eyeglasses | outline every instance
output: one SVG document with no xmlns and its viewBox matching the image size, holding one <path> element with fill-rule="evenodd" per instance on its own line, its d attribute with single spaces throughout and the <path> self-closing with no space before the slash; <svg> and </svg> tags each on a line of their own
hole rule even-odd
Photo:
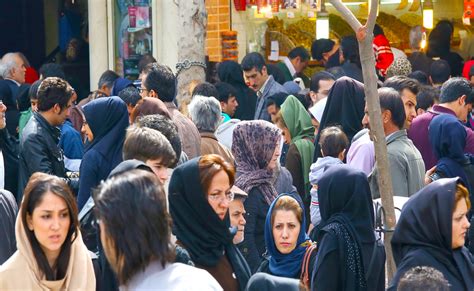
<svg viewBox="0 0 474 291">
<path fill-rule="evenodd" d="M 221 203 L 225 201 L 230 202 L 234 200 L 234 198 L 235 194 L 233 192 L 229 192 L 224 195 L 209 195 L 208 198 L 210 201 L 217 202 Z"/>
</svg>

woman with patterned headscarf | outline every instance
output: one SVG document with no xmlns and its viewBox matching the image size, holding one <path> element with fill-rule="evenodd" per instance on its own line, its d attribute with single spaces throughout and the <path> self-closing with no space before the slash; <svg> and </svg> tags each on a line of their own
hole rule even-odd
<svg viewBox="0 0 474 291">
<path fill-rule="evenodd" d="M 252 271 L 255 272 L 260 264 L 265 250 L 264 229 L 266 216 L 270 205 L 278 194 L 273 183 L 274 170 L 275 170 L 279 161 L 280 149 L 280 130 L 275 126 L 267 121 L 259 120 L 253 121 L 245 121 L 235 127 L 233 134 L 232 152 L 234 156 L 237 171 L 235 185 L 249 194 L 244 204 L 247 215 L 247 222 L 244 235 L 245 239 L 242 243 L 240 248 Z"/>
</svg>

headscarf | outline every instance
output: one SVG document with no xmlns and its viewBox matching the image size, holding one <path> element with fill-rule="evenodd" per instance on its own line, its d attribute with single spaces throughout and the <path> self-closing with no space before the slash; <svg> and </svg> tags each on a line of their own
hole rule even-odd
<svg viewBox="0 0 474 291">
<path fill-rule="evenodd" d="M 273 182 L 273 171 L 266 168 L 271 160 L 280 139 L 280 130 L 275 126 L 269 122 L 262 120 L 256 120 L 254 121 L 246 121 L 242 122 L 236 126 L 233 133 L 232 152 L 234 156 L 237 172 L 237 177 L 235 185 L 248 193 L 255 187 L 264 195 L 266 202 L 270 205 L 277 196 L 277 192 L 274 187 Z"/>
<path fill-rule="evenodd" d="M 235 273 L 241 289 L 244 289 L 250 277 L 250 270 L 242 255 L 233 244 L 233 236 L 229 230 L 230 224 L 229 213 L 225 217 L 222 221 L 209 204 L 206 198 L 206 194 L 202 188 L 199 169 L 199 156 L 177 167 L 173 172 L 169 186 L 169 197 L 168 195 L 170 213 L 173 221 L 173 232 L 189 253 L 194 263 L 204 266 L 215 266 L 223 255 L 225 251 Z"/>
<path fill-rule="evenodd" d="M 22 281 L 21 286 L 33 285 L 35 290 L 94 290 L 96 286 L 96 281 L 91 258 L 87 249 L 82 240 L 81 232 L 77 229 L 77 235 L 71 245 L 70 256 L 69 262 L 64 279 L 53 281 L 47 281 L 39 268 L 30 243 L 27 237 L 21 217 L 22 213 L 20 208 L 16 221 L 15 230 L 17 241 L 17 251 L 4 266 L 11 263 L 12 267 L 12 272 L 6 272 L 10 277 L 11 283 Z M 19 268 L 22 267 L 21 270 L 13 267 Z"/>
<path fill-rule="evenodd" d="M 296 278 L 300 272 L 302 263 L 307 246 L 304 244 L 309 241 L 309 237 L 306 233 L 306 224 L 305 220 L 304 207 L 299 195 L 285 193 L 278 196 L 272 203 L 267 213 L 265 225 L 265 230 L 264 234 L 265 238 L 265 243 L 268 254 L 271 256 L 269 260 L 269 268 L 272 274 L 278 276 L 292 278 Z M 274 207 L 279 199 L 286 196 L 288 196 L 295 199 L 299 204 L 302 211 L 302 222 L 295 249 L 290 254 L 281 254 L 278 250 L 275 245 L 271 220 Z"/>
<path fill-rule="evenodd" d="M 428 261 L 417 251 L 423 251 L 424 254 L 428 253 L 434 260 L 445 267 L 450 272 L 444 274 L 452 286 L 455 279 L 459 280 L 464 286 L 464 290 L 474 290 L 474 268 L 469 257 L 468 250 L 464 247 L 452 250 L 452 216 L 455 203 L 455 194 L 457 184 L 461 182 L 458 178 L 450 178 L 448 179 L 440 179 L 431 183 L 412 196 L 404 206 L 391 241 L 394 258 L 397 266 L 404 268 L 398 270 L 394 280 L 396 283 L 403 273 L 415 265 L 410 266 L 410 262 L 404 264 L 405 257 L 410 254 L 421 261 Z M 416 262 L 411 262 L 413 264 L 419 264 Z"/>
<path fill-rule="evenodd" d="M 352 140 L 353 136 L 362 129 L 362 119 L 364 115 L 365 100 L 364 85 L 356 80 L 346 77 L 340 77 L 334 84 L 329 92 L 327 101 L 322 118 L 320 122 L 319 132 L 315 141 L 315 147 L 314 160 L 321 156 L 319 141 L 321 131 L 329 126 L 340 125 L 347 136 L 348 140 Z"/>
<path fill-rule="evenodd" d="M 469 162 L 464 152 L 467 134 L 465 128 L 457 118 L 449 114 L 441 114 L 434 117 L 429 126 L 429 139 L 432 146 L 433 152 L 438 159 L 437 167 L 437 171 L 441 172 L 447 178 L 460 177 L 465 184 L 468 185 L 469 191 L 472 187 L 468 183 L 468 179 L 462 165 Z"/>
<path fill-rule="evenodd" d="M 281 110 L 282 116 L 291 136 L 291 142 L 295 144 L 301 157 L 302 164 L 302 168 L 301 170 L 304 178 L 304 182 L 307 196 L 311 187 L 309 180 L 309 175 L 310 167 L 313 161 L 314 149 L 314 128 L 311 121 L 311 117 L 299 100 L 291 94 L 282 105 Z"/>
<path fill-rule="evenodd" d="M 396 58 L 388 68 L 386 72 L 386 78 L 389 78 L 395 76 L 408 76 L 412 71 L 412 67 L 410 61 L 409 62 L 407 58 Z"/>
<path fill-rule="evenodd" d="M 129 124 L 127 108 L 126 104 L 118 97 L 114 96 L 115 97 L 100 98 L 93 100 L 85 105 L 83 108 L 85 118 L 94 136 L 93 140 L 85 149 L 85 153 L 92 149 L 100 153 L 110 164 L 111 170 L 122 161 L 122 149 L 125 138 L 125 131 Z"/>
<path fill-rule="evenodd" d="M 254 116 L 256 106 L 256 102 L 257 98 L 256 93 L 246 85 L 243 75 L 243 71 L 241 67 L 237 62 L 233 61 L 224 61 L 219 64 L 217 68 L 217 74 L 221 82 L 225 82 L 233 86 L 236 90 L 236 98 L 239 105 L 236 110 L 234 117 L 241 120 L 252 120 Z"/>
<path fill-rule="evenodd" d="M 321 229 L 317 235 L 319 243 L 318 256 L 316 263 L 316 273 L 325 256 L 335 249 L 339 249 L 340 266 L 345 266 L 342 272 L 344 290 L 365 290 L 367 286 L 364 264 L 369 264 L 370 257 L 364 261 L 363 248 L 370 247 L 370 252 L 365 252 L 371 254 L 375 243 L 374 224 L 374 216 L 370 189 L 365 173 L 345 165 L 334 165 L 327 168 L 320 180 L 318 186 L 319 204 L 321 216 Z M 338 245 L 332 245 L 324 244 L 323 236 L 330 234 L 338 240 Z M 336 273 L 342 270 L 335 270 Z"/>
<path fill-rule="evenodd" d="M 137 118 L 148 115 L 159 114 L 171 119 L 171 116 L 166 106 L 162 101 L 157 98 L 149 97 L 145 97 L 138 102 L 136 106 L 133 110 L 130 118 L 131 122 L 135 122 Z"/>
</svg>

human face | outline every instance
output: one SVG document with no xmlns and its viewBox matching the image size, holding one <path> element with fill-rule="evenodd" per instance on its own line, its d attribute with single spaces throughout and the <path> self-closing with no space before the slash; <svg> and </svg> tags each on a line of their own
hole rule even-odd
<svg viewBox="0 0 474 291">
<path fill-rule="evenodd" d="M 222 221 L 224 219 L 229 207 L 230 202 L 233 200 L 233 195 L 230 191 L 231 187 L 229 178 L 227 174 L 224 170 L 221 170 L 215 174 L 210 183 L 207 195 L 208 202 L 219 217 Z"/>
<path fill-rule="evenodd" d="M 291 144 L 291 135 L 289 129 L 286 127 L 282 128 L 280 128 L 282 132 L 282 135 L 284 139 L 285 144 Z"/>
<path fill-rule="evenodd" d="M 455 208 L 453 212 L 452 221 L 452 249 L 456 249 L 464 246 L 465 242 L 465 238 L 468 228 L 469 230 L 470 224 L 466 215 L 468 211 L 467 206 L 466 200 L 463 198 L 457 202 Z"/>
<path fill-rule="evenodd" d="M 70 227 L 71 221 L 69 210 L 65 200 L 63 198 L 48 191 L 43 196 L 40 203 L 36 207 L 31 214 L 27 214 L 27 219 L 28 229 L 34 232 L 34 234 L 49 262 L 55 262 L 55 261 L 59 255 L 61 248 L 67 236 Z"/>
<path fill-rule="evenodd" d="M 264 66 L 261 71 L 261 72 L 256 69 L 255 67 L 248 71 L 244 71 L 244 76 L 249 85 L 249 87 L 253 89 L 256 93 L 261 88 L 267 79 L 268 77 L 267 70 L 265 66 Z"/>
<path fill-rule="evenodd" d="M 473 105 L 472 103 L 466 103 L 466 96 L 464 95 L 458 99 L 458 105 L 457 115 L 458 119 L 459 119 L 465 123 L 466 121 L 467 123 L 468 113 L 472 111 Z"/>
<path fill-rule="evenodd" d="M 362 120 L 362 124 L 364 128 L 366 128 L 370 129 L 370 121 L 367 105 L 366 103 L 364 110 L 364 116 Z"/>
<path fill-rule="evenodd" d="M 275 119 L 278 112 L 279 112 L 279 108 L 276 108 L 278 107 L 274 104 L 270 104 L 272 105 L 267 106 L 267 111 L 271 117 L 271 120 L 274 122 Z"/>
<path fill-rule="evenodd" d="M 231 203 L 230 201 L 229 207 L 230 221 L 231 225 L 237 227 L 237 232 L 234 237 L 233 239 L 233 243 L 236 244 L 241 243 L 244 239 L 244 230 L 246 222 L 245 218 L 246 212 L 244 208 L 243 202 L 242 199 L 234 199 Z"/>
<path fill-rule="evenodd" d="M 290 210 L 285 210 L 277 210 L 275 214 L 272 229 L 275 245 L 278 251 L 282 254 L 289 254 L 295 249 L 301 227 L 301 225 L 297 218 L 296 214 Z"/>
<path fill-rule="evenodd" d="M 310 60 L 302 61 L 300 57 L 296 57 L 292 63 L 295 69 L 296 73 L 300 73 L 304 71 L 307 66 Z"/>
<path fill-rule="evenodd" d="M 230 96 L 227 102 L 221 102 L 222 107 L 222 111 L 232 117 L 235 113 L 236 110 L 238 106 L 238 103 L 235 96 Z"/>
<path fill-rule="evenodd" d="M 16 54 L 15 59 L 16 67 L 12 69 L 11 76 L 11 78 L 21 84 L 22 84 L 25 82 L 25 78 L 26 68 L 25 64 L 22 59 L 17 55 Z"/>
<path fill-rule="evenodd" d="M 316 91 L 317 96 L 317 100 L 316 102 L 326 97 L 328 97 L 329 92 L 335 82 L 334 80 L 320 80 L 319 83 L 319 88 L 317 93 Z"/>
<path fill-rule="evenodd" d="M 279 158 L 281 153 L 280 148 L 280 139 L 277 143 L 276 147 L 270 162 L 269 163 L 267 167 L 270 170 L 272 170 L 276 168 L 277 166 L 278 161 L 279 163 Z"/>
<path fill-rule="evenodd" d="M 405 126 L 408 129 L 410 127 L 413 120 L 416 116 L 416 104 L 417 106 L 416 96 L 414 93 L 407 89 L 403 89 L 401 93 L 401 97 L 403 102 L 406 115 Z"/>
<path fill-rule="evenodd" d="M 31 108 L 33 112 L 37 112 L 38 110 L 38 99 L 33 99 L 29 102 L 31 103 Z"/>
<path fill-rule="evenodd" d="M 73 102 L 73 98 L 70 98 L 67 104 L 66 108 L 62 108 L 62 110 L 58 103 L 54 105 L 54 111 L 57 113 L 56 124 L 54 125 L 58 126 L 63 124 L 67 118 L 69 113 L 69 109 L 71 108 Z"/>
<path fill-rule="evenodd" d="M 162 163 L 161 158 L 157 158 L 159 159 L 152 159 L 146 160 L 145 164 L 149 166 L 152 170 L 161 183 L 162 184 L 164 185 L 169 178 L 168 168 Z"/>
<path fill-rule="evenodd" d="M 0 129 L 4 129 L 6 126 L 6 119 L 5 114 L 7 107 L 2 103 L 4 102 L 0 102 Z"/>
<path fill-rule="evenodd" d="M 85 121 L 82 126 L 81 131 L 87 138 L 89 142 L 92 142 L 94 138 L 94 136 L 91 129 L 90 128 L 87 122 L 88 121 Z"/>
</svg>

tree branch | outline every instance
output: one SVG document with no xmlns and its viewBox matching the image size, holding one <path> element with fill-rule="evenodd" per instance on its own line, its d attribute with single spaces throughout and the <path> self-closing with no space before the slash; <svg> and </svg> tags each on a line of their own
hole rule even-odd
<svg viewBox="0 0 474 291">
<path fill-rule="evenodd" d="M 341 13 L 343 17 L 346 21 L 352 28 L 356 33 L 362 25 L 349 9 L 340 1 L 342 0 L 329 0 L 330 3 Z"/>
</svg>

